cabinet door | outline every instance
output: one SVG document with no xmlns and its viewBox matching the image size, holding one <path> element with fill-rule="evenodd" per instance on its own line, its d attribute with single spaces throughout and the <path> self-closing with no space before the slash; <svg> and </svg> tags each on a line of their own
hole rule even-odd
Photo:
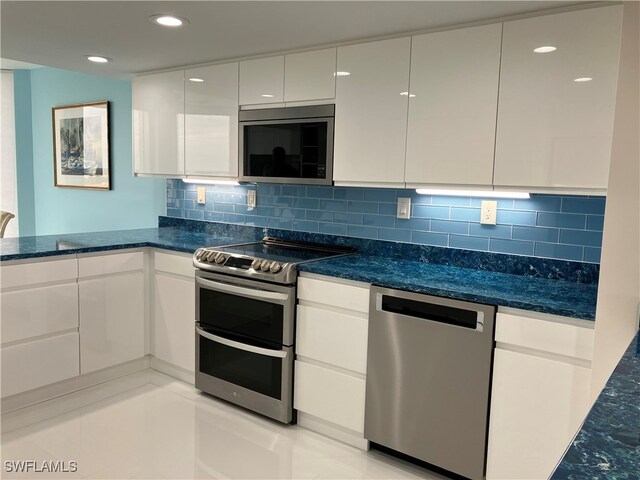
<svg viewBox="0 0 640 480">
<path fill-rule="evenodd" d="M 480 186 L 492 186 L 501 38 L 502 30 L 501 23 L 485 26 L 414 36 L 412 40 L 409 111 L 405 181 L 410 186 L 418 184 L 454 184 Z"/>
<path fill-rule="evenodd" d="M 81 375 L 142 357 L 145 353 L 145 305 L 144 272 L 133 272 L 124 274 L 119 274 L 79 281 L 80 331 L 80 355 Z M 104 257 L 107 262 L 109 257 Z"/>
<path fill-rule="evenodd" d="M 175 176 L 184 174 L 184 71 L 177 71 L 136 77 L 133 81 L 133 139 L 134 173 L 139 174 L 155 174 Z"/>
<path fill-rule="evenodd" d="M 548 478 L 586 416 L 589 406 L 590 382 L 590 369 L 548 359 L 501 349 L 495 350 L 488 450 L 487 479 L 544 479 Z"/>
<path fill-rule="evenodd" d="M 237 178 L 238 170 L 238 63 L 232 63 L 185 70 L 185 150 L 186 174 Z"/>
<path fill-rule="evenodd" d="M 285 55 L 285 83 L 284 100 L 288 102 L 323 99 L 330 99 L 335 98 L 336 48 L 326 49 L 289 55 Z"/>
<path fill-rule="evenodd" d="M 404 174 L 410 58 L 410 37 L 339 47 L 338 50 L 337 70 L 345 74 L 337 76 L 336 95 L 336 118 L 334 154 L 334 181 L 341 184 L 373 183 L 386 184 L 390 186 L 404 186 Z"/>
<path fill-rule="evenodd" d="M 495 186 L 557 187 L 591 189 L 607 189 L 617 82 L 622 5 L 589 9 L 514 21 L 504 23 L 495 166 Z M 534 53 L 535 48 L 552 45 L 557 50 L 547 53 Z"/>
<path fill-rule="evenodd" d="M 154 353 L 155 357 L 189 371 L 193 372 L 195 368 L 195 346 L 194 333 L 195 311 L 195 289 L 193 279 L 181 278 L 160 273 L 156 273 L 155 282 Z"/>
<path fill-rule="evenodd" d="M 240 62 L 239 95 L 240 105 L 275 103 L 284 102 L 284 56 L 278 56 L 261 59 L 251 60 Z"/>
</svg>

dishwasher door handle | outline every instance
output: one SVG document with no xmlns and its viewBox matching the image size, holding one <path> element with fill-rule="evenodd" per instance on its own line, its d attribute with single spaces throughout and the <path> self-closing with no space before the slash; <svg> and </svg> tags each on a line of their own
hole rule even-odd
<svg viewBox="0 0 640 480">
<path fill-rule="evenodd" d="M 484 332 L 485 314 L 482 310 L 473 310 L 465 308 L 461 308 L 452 300 L 453 305 L 447 305 L 446 299 L 439 303 L 431 303 L 393 295 L 388 295 L 379 291 L 376 295 L 375 309 L 383 315 L 400 315 L 418 320 L 433 322 L 454 327 L 458 327 L 476 331 L 480 333 Z"/>
</svg>

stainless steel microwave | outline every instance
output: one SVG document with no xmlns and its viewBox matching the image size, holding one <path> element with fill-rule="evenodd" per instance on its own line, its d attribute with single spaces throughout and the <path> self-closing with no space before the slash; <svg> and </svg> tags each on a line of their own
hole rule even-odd
<svg viewBox="0 0 640 480">
<path fill-rule="evenodd" d="M 248 182 L 281 183 L 325 185 L 332 185 L 334 123 L 335 105 L 306 106 L 239 111 L 239 154 L 240 180 Z"/>
</svg>

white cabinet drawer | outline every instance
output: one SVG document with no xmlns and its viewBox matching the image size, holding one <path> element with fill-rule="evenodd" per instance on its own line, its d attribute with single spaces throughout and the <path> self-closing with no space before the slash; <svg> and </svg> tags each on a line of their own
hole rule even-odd
<svg viewBox="0 0 640 480">
<path fill-rule="evenodd" d="M 368 319 L 340 313 L 333 312 L 310 306 L 299 305 L 297 309 L 296 338 L 296 351 L 298 355 L 364 374 L 366 373 Z"/>
<path fill-rule="evenodd" d="M 124 253 L 86 257 L 82 257 L 78 259 L 79 277 L 84 277 L 110 274 L 131 271 L 142 270 L 144 267 L 144 252 L 129 252 Z"/>
<path fill-rule="evenodd" d="M 330 278 L 323 280 L 312 278 L 301 277 L 298 281 L 298 299 L 313 302 L 325 304 L 337 307 L 365 313 L 369 313 L 369 288 L 342 283 L 332 282 Z"/>
<path fill-rule="evenodd" d="M 354 377 L 302 362 L 295 361 L 294 408 L 301 411 L 328 421 L 356 432 L 364 433 L 365 380 Z"/>
<path fill-rule="evenodd" d="M 76 282 L 72 283 L 34 288 L 3 293 L 1 299 L 1 308 L 2 320 L 1 327 L 2 343 L 7 343 L 78 327 L 78 286 Z"/>
<path fill-rule="evenodd" d="M 4 265 L 0 268 L 1 284 L 2 288 L 18 287 L 36 284 L 69 280 L 75 280 L 78 271 L 77 266 L 77 260 L 74 255 L 73 257 L 60 260 L 46 261 L 12 265 Z"/>
<path fill-rule="evenodd" d="M 498 313 L 496 319 L 496 329 L 495 340 L 502 343 L 524 347 L 551 353 L 591 361 L 593 353 L 594 330 L 588 326 L 583 327 L 537 318 L 502 313 Z"/>
<path fill-rule="evenodd" d="M 155 272 L 163 272 L 194 278 L 195 269 L 193 265 L 192 255 L 182 254 L 172 254 L 155 251 L 154 256 Z"/>
<path fill-rule="evenodd" d="M 6 397 L 79 375 L 79 333 L 68 333 L 66 334 L 2 348 L 1 353 L 2 373 L 1 378 L 2 396 Z"/>
</svg>

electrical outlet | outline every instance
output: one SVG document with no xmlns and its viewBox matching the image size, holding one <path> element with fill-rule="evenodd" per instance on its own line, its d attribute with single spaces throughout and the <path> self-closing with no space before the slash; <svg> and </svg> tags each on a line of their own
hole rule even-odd
<svg viewBox="0 0 640 480">
<path fill-rule="evenodd" d="M 410 219 L 411 203 L 411 198 L 397 198 L 397 218 L 404 219 Z"/>
<path fill-rule="evenodd" d="M 248 190 L 247 193 L 247 206 L 249 210 L 253 210 L 256 206 L 256 190 Z"/>
<path fill-rule="evenodd" d="M 200 204 L 205 204 L 206 202 L 206 191 L 205 187 L 198 187 L 197 190 L 197 203 Z"/>
<path fill-rule="evenodd" d="M 481 203 L 481 218 L 480 220 L 481 224 L 496 225 L 497 201 L 493 201 L 483 200 Z"/>
</svg>

